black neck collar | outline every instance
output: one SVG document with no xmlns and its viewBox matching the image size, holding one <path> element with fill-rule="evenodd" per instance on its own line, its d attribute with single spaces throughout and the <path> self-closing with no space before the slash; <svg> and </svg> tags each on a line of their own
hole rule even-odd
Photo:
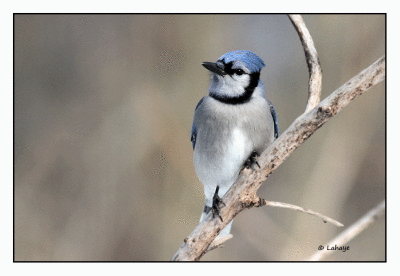
<svg viewBox="0 0 400 276">
<path fill-rule="evenodd" d="M 240 95 L 232 97 L 230 96 L 217 94 L 212 92 L 211 91 L 209 95 L 213 98 L 223 103 L 232 105 L 243 104 L 249 102 L 254 92 L 254 91 L 258 84 L 260 76 L 260 72 L 257 72 L 250 74 L 250 82 L 248 86 L 245 89 L 244 93 Z"/>
</svg>

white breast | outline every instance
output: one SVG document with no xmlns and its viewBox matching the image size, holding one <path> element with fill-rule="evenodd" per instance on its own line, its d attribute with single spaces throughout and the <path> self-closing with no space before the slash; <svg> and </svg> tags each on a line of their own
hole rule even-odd
<svg viewBox="0 0 400 276">
<path fill-rule="evenodd" d="M 225 157 L 226 157 L 224 161 L 226 170 L 232 170 L 237 171 L 243 162 L 243 161 L 248 153 L 250 146 L 248 143 L 249 142 L 247 138 L 239 128 L 235 128 L 232 133 L 229 145 Z"/>
<path fill-rule="evenodd" d="M 237 178 L 244 161 L 250 156 L 253 146 L 249 139 L 239 127 L 233 129 L 228 137 L 224 139 L 225 147 L 220 146 L 220 148 L 224 148 L 224 150 L 217 153 L 217 158 L 211 159 L 201 153 L 200 148 L 196 146 L 196 149 L 194 157 L 195 161 L 195 167 L 197 174 L 204 185 L 206 197 L 206 204 L 211 205 L 216 186 L 219 185 L 219 195 L 223 196 Z"/>
<path fill-rule="evenodd" d="M 235 128 L 232 132 L 227 150 L 223 158 L 223 166 L 224 170 L 221 173 L 224 178 L 230 181 L 235 181 L 242 166 L 247 157 L 251 154 L 252 145 L 247 137 L 239 128 Z M 222 190 L 221 193 L 225 193 Z"/>
</svg>

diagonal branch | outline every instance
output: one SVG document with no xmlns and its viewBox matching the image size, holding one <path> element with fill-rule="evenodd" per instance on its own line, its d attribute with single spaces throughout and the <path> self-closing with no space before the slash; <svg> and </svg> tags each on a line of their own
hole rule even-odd
<svg viewBox="0 0 400 276">
<path fill-rule="evenodd" d="M 312 38 L 301 16 L 299 15 L 288 15 L 291 21 L 294 26 L 300 37 L 301 42 L 303 46 L 309 71 L 309 89 L 308 102 L 306 108 L 305 113 L 309 112 L 312 109 L 319 104 L 320 100 L 321 91 L 322 83 L 322 71 L 320 63 L 316 49 Z"/>
<path fill-rule="evenodd" d="M 261 205 L 262 201 L 256 194 L 257 190 L 270 174 L 299 146 L 305 141 L 319 128 L 353 100 L 367 90 L 385 79 L 385 55 L 377 61 L 354 77 L 334 92 L 318 105 L 309 112 L 302 115 L 295 120 L 284 133 L 267 148 L 261 155 L 258 161 L 261 167 L 257 172 L 250 169 L 243 169 L 239 177 L 222 199 L 226 205 L 221 211 L 222 221 L 218 218 L 213 219 L 211 213 L 206 218 L 202 223 L 198 225 L 185 241 L 175 255 L 172 260 L 177 261 L 184 261 L 199 260 L 206 251 L 208 247 L 218 234 L 235 216 L 246 208 L 257 207 Z"/>
<path fill-rule="evenodd" d="M 371 225 L 373 223 L 381 216 L 385 213 L 386 205 L 384 200 L 378 205 L 367 213 L 360 219 L 339 235 L 334 239 L 327 244 L 333 245 L 334 244 L 340 247 L 347 244 L 348 242 Z M 322 250 L 319 251 L 309 258 L 309 261 L 320 261 L 328 255 L 334 251 L 332 250 Z"/>
</svg>

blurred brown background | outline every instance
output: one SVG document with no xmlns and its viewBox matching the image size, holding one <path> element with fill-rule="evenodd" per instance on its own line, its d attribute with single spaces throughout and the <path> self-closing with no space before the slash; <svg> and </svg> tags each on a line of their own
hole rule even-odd
<svg viewBox="0 0 400 276">
<path fill-rule="evenodd" d="M 268 98 L 275 104 L 281 133 L 304 111 L 307 98 L 308 71 L 300 40 L 286 15 L 21 15 L 14 16 L 14 79 L 15 83 L 14 114 L 15 260 L 84 261 L 169 261 L 197 224 L 204 205 L 202 186 L 194 171 L 190 133 L 194 109 L 198 101 L 207 94 L 209 74 L 200 64 L 204 61 L 215 61 L 226 52 L 239 49 L 253 51 L 267 63 L 261 74 Z M 349 226 L 385 198 L 385 84 L 381 83 L 358 98 L 314 134 L 269 177 L 258 193 L 263 198 L 297 205 L 323 213 Z M 235 218 L 232 230 L 234 238 L 226 243 L 224 248 L 205 254 L 203 261 L 296 261 L 305 259 L 343 230 L 312 216 L 286 209 L 265 207 L 245 211 Z M 359 72 L 385 54 L 385 15 L 303 15 L 316 46 L 323 70 L 322 100 Z M 341 261 L 381 261 L 385 259 L 385 218 L 380 218 L 376 223 L 349 243 L 350 251 L 336 252 L 326 260 Z"/>
</svg>

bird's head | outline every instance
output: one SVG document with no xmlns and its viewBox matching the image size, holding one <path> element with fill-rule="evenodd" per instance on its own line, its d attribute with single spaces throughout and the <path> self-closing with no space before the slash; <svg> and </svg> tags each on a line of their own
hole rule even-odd
<svg viewBox="0 0 400 276">
<path fill-rule="evenodd" d="M 203 62 L 202 65 L 212 73 L 211 82 L 209 90 L 211 96 L 230 98 L 236 98 L 248 94 L 251 96 L 252 94 L 259 84 L 260 72 L 265 65 L 262 59 L 255 54 L 249 51 L 244 51 L 235 51 L 229 52 L 220 57 L 216 62 Z"/>
</svg>

